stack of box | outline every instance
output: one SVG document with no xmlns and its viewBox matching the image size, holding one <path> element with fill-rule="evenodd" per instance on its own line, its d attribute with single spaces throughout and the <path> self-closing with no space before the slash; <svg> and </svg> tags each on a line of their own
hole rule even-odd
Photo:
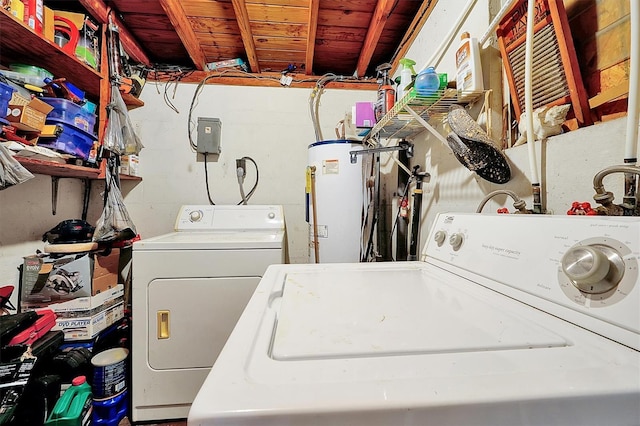
<svg viewBox="0 0 640 426">
<path fill-rule="evenodd" d="M 53 310 L 57 316 L 55 330 L 62 330 L 65 335 L 65 341 L 77 341 L 94 339 L 102 331 L 124 317 L 124 286 L 118 283 L 118 273 L 120 249 L 114 248 L 108 255 L 95 252 L 87 252 L 57 256 L 51 255 L 36 255 L 25 257 L 22 266 L 20 304 L 21 311 L 48 309 Z"/>
</svg>

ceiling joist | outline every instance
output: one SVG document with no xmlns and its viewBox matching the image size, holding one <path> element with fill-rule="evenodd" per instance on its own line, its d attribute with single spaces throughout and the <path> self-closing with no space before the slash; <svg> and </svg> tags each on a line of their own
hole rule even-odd
<svg viewBox="0 0 640 426">
<path fill-rule="evenodd" d="M 371 22 L 369 26 L 356 68 L 355 75 L 359 76 L 363 76 L 366 72 L 385 25 L 388 17 L 395 4 L 396 0 L 378 0 Z"/>
<path fill-rule="evenodd" d="M 120 41 L 124 49 L 131 58 L 137 62 L 151 67 L 151 62 L 146 54 L 135 39 L 128 30 L 126 26 L 122 23 L 116 14 L 111 14 L 112 21 L 118 28 Z M 108 24 L 109 20 L 109 13 L 111 9 L 107 7 L 102 0 L 79 0 L 82 5 L 92 17 L 99 20 L 103 24 Z"/>
<path fill-rule="evenodd" d="M 247 10 L 245 0 L 232 0 L 233 7 L 241 34 L 242 41 L 243 41 L 250 69 L 252 73 L 260 73 L 260 68 L 259 64 L 252 32 Z"/>
<path fill-rule="evenodd" d="M 310 0 L 309 9 L 307 44 L 305 60 L 305 73 L 308 75 L 312 75 L 314 54 L 318 21 L 319 4 L 320 0 Z"/>
<path fill-rule="evenodd" d="M 176 2 L 171 0 L 160 0 L 161 5 L 188 53 L 197 70 L 202 70 L 206 69 L 206 60 L 204 54 L 191 25 L 187 18 L 186 14 L 180 2 Z"/>
</svg>

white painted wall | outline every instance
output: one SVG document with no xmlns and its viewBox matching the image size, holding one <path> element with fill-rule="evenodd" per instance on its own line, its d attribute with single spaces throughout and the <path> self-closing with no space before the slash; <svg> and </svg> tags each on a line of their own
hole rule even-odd
<svg viewBox="0 0 640 426">
<path fill-rule="evenodd" d="M 311 89 L 265 88 L 210 85 L 203 90 L 193 117 L 216 117 L 222 120 L 222 153 L 217 161 L 208 164 L 211 197 L 218 204 L 237 203 L 240 198 L 235 172 L 235 158 L 251 156 L 259 165 L 260 183 L 250 204 L 282 204 L 285 208 L 290 261 L 294 263 L 306 262 L 308 258 L 308 232 L 304 217 L 304 175 L 307 162 L 307 145 L 316 141 L 307 102 Z M 146 106 L 130 112 L 145 147 L 140 154 L 142 182 L 123 182 L 123 190 L 128 208 L 141 236 L 149 237 L 171 231 L 179 207 L 183 204 L 208 203 L 204 182 L 204 165 L 201 158 L 191 151 L 187 139 L 187 114 L 196 85 L 180 83 L 173 98 L 173 87 L 168 94 L 180 113 L 176 114 L 163 101 L 163 85 L 149 83 L 141 94 Z M 538 144 L 540 174 L 547 208 L 555 214 L 564 214 L 573 201 L 592 201 L 592 178 L 600 169 L 622 162 L 626 120 L 623 118 L 551 138 L 543 145 Z M 82 183 L 75 179 L 61 179 L 57 215 L 51 215 L 51 185 L 49 176 L 37 176 L 33 180 L 0 192 L 0 286 L 18 283 L 17 267 L 25 256 L 43 248 L 41 235 L 64 219 L 79 218 L 82 208 Z M 527 145 L 507 150 L 514 174 L 512 181 L 504 185 L 489 184 L 460 165 L 447 148 L 425 131 L 415 139 L 416 153 L 413 161 L 431 174 L 431 181 L 425 185 L 423 208 L 422 243 L 436 214 L 443 211 L 475 211 L 480 200 L 491 191 L 500 188 L 512 189 L 531 206 Z M 433 14 L 406 55 L 417 61 L 419 69 L 435 50 L 466 2 L 462 0 L 439 1 Z M 375 92 L 338 90 L 328 87 L 322 97 L 320 116 L 325 140 L 333 138 L 335 125 L 356 101 L 373 101 Z M 479 38 L 489 21 L 489 0 L 479 0 L 463 28 Z M 94 224 L 101 212 L 101 183 L 95 182 L 88 220 Z M 387 154 L 383 154 L 386 185 L 392 193 L 396 180 L 396 169 Z M 622 179 L 613 174 L 603 182 L 616 196 L 616 203 L 621 201 Z M 438 67 L 439 72 L 453 73 L 454 42 Z M 490 212 L 503 205 L 513 210 L 511 201 L 497 196 L 483 211 Z M 485 77 L 496 89 L 500 86 L 499 67 L 493 66 Z M 245 188 L 250 188 L 255 175 L 249 165 Z M 489 47 L 484 49 L 483 58 L 497 56 L 496 49 Z M 500 98 L 494 95 L 495 114 L 499 114 Z M 491 1 L 494 12 L 499 8 Z"/>
<path fill-rule="evenodd" d="M 315 134 L 308 106 L 311 89 L 246 87 L 207 85 L 200 95 L 192 116 L 195 123 L 198 117 L 214 117 L 222 120 L 221 143 L 222 152 L 216 161 L 209 154 L 207 165 L 211 198 L 217 204 L 236 204 L 242 201 L 236 175 L 235 159 L 247 156 L 255 160 L 259 169 L 259 184 L 249 204 L 275 204 L 284 205 L 290 261 L 294 263 L 308 262 L 308 225 L 305 221 L 305 176 L 309 144 L 315 142 Z M 176 113 L 164 104 L 162 93 L 158 93 L 151 84 L 143 92 L 144 107 L 130 112 L 145 146 L 140 155 L 140 168 L 144 181 L 132 186 L 126 198 L 127 205 L 142 237 L 148 237 L 171 231 L 179 208 L 182 204 L 208 204 L 203 157 L 191 149 L 187 136 L 189 106 L 196 89 L 196 84 L 180 84 L 173 102 L 180 113 Z M 330 84 L 322 95 L 319 113 L 323 139 L 335 139 L 335 126 L 345 115 L 356 101 L 374 101 L 376 92 L 331 89 Z M 252 163 L 247 162 L 247 174 L 244 185 L 245 192 L 249 192 L 255 181 L 255 171 Z"/>
</svg>

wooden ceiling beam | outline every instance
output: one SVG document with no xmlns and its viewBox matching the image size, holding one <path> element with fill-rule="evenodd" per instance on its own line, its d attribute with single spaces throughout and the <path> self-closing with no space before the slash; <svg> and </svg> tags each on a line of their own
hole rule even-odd
<svg viewBox="0 0 640 426">
<path fill-rule="evenodd" d="M 202 70 L 206 69 L 206 61 L 205 56 L 190 23 L 187 18 L 186 13 L 180 1 L 174 0 L 160 0 L 161 5 L 188 53 L 197 70 Z"/>
<path fill-rule="evenodd" d="M 399 60 L 403 58 L 411 45 L 419 33 L 424 24 L 430 16 L 438 1 L 439 0 L 423 0 L 420 8 L 416 13 L 413 20 L 407 30 L 392 59 L 392 68 L 389 72 L 389 75 L 393 75 L 399 66 Z"/>
<path fill-rule="evenodd" d="M 133 60 L 146 66 L 151 67 L 151 62 L 142 48 L 116 14 L 112 14 L 112 21 L 118 28 L 120 41 L 124 49 Z M 109 20 L 108 16 L 111 9 L 101 0 L 79 0 L 82 5 L 93 18 L 98 20 L 102 24 L 108 24 Z"/>
<path fill-rule="evenodd" d="M 355 76 L 363 76 L 369 66 L 372 57 L 389 15 L 396 1 L 397 0 L 378 0 L 375 10 L 368 29 L 355 72 Z"/>
<path fill-rule="evenodd" d="M 260 69 L 257 56 L 249 19 L 247 10 L 245 0 L 232 0 L 232 4 L 235 12 L 236 18 L 240 31 L 250 68 L 252 73 L 260 73 Z"/>
<path fill-rule="evenodd" d="M 313 67 L 315 47 L 315 43 L 317 31 L 319 4 L 320 0 L 309 0 L 309 11 L 308 24 L 307 45 L 305 59 L 305 71 L 306 75 L 312 75 L 313 71 Z"/>
</svg>

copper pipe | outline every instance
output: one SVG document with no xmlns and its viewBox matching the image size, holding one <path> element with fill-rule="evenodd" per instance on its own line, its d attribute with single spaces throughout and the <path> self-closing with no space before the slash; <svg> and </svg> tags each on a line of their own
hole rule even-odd
<svg viewBox="0 0 640 426">
<path fill-rule="evenodd" d="M 516 193 L 510 190 L 497 190 L 490 193 L 486 196 L 483 199 L 480 203 L 475 213 L 481 213 L 483 208 L 488 201 L 495 196 L 502 194 L 510 196 L 514 201 L 513 205 L 520 213 L 524 213 L 526 214 L 531 213 L 526 209 L 525 202 L 518 197 Z"/>
<path fill-rule="evenodd" d="M 316 179 L 316 166 L 310 166 L 311 178 L 311 187 L 312 207 L 313 227 L 313 242 L 315 259 L 315 263 L 319 263 L 319 252 L 318 231 L 317 218 L 316 195 L 316 189 L 315 185 Z"/>
</svg>

